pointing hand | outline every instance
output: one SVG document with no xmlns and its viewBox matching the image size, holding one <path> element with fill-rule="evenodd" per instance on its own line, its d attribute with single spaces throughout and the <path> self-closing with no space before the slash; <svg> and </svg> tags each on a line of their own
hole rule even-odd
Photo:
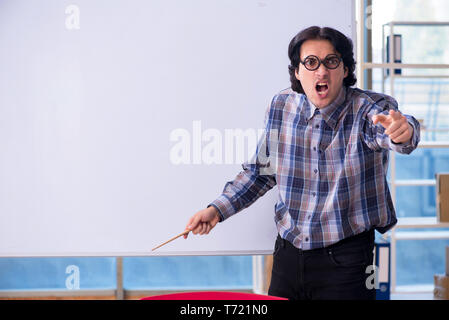
<svg viewBox="0 0 449 320">
<path fill-rule="evenodd" d="M 401 143 L 409 141 L 411 138 L 413 133 L 413 129 L 405 117 L 398 111 L 390 110 L 388 115 L 379 114 L 372 117 L 374 125 L 379 123 L 386 129 L 384 134 L 387 134 L 394 143 Z"/>
</svg>

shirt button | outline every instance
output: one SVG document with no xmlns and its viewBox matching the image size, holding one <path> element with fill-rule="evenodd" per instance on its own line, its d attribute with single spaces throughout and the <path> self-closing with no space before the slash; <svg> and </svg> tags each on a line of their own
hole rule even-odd
<svg viewBox="0 0 449 320">
<path fill-rule="evenodd" d="M 316 125 L 315 128 L 319 128 L 319 125 Z"/>
<path fill-rule="evenodd" d="M 311 215 L 308 215 L 307 218 L 309 221 L 311 219 Z"/>
<path fill-rule="evenodd" d="M 315 191 L 314 193 L 313 191 L 312 196 L 315 197 L 316 195 Z"/>
<path fill-rule="evenodd" d="M 314 173 L 317 173 L 319 171 L 316 169 L 314 169 Z"/>
<path fill-rule="evenodd" d="M 308 242 L 309 240 L 308 236 L 307 238 L 306 236 L 305 241 Z"/>
<path fill-rule="evenodd" d="M 313 147 L 313 150 L 316 151 L 316 147 Z"/>
</svg>

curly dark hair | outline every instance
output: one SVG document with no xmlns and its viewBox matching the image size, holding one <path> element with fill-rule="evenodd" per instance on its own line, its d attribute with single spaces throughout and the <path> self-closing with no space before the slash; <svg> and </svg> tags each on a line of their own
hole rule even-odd
<svg viewBox="0 0 449 320">
<path fill-rule="evenodd" d="M 330 27 L 323 27 L 313 26 L 300 31 L 291 41 L 288 48 L 288 55 L 290 59 L 290 64 L 288 68 L 290 76 L 291 85 L 291 89 L 299 93 L 305 93 L 300 82 L 295 75 L 295 70 L 299 67 L 300 59 L 300 50 L 303 43 L 307 40 L 328 40 L 334 47 L 337 52 L 341 55 L 344 66 L 348 68 L 348 76 L 343 80 L 343 84 L 348 88 L 356 83 L 355 68 L 356 63 L 354 59 L 353 46 L 352 40 L 350 39 L 340 32 Z"/>
</svg>

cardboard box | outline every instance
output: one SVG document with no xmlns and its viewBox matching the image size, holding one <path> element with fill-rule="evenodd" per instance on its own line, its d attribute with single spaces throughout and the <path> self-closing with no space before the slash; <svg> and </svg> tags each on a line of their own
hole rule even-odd
<svg viewBox="0 0 449 320">
<path fill-rule="evenodd" d="M 436 299 L 440 299 L 449 300 L 449 277 L 445 275 L 436 274 L 435 276 L 434 274 L 434 298 Z"/>
<path fill-rule="evenodd" d="M 448 276 L 449 278 L 449 246 L 446 246 L 446 272 L 445 270 L 446 276 Z"/>
<path fill-rule="evenodd" d="M 449 173 L 436 173 L 436 196 L 437 218 L 438 222 L 449 222 Z"/>
</svg>

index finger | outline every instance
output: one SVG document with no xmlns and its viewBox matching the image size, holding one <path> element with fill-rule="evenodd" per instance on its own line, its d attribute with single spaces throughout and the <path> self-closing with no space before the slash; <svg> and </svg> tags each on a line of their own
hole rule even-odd
<svg viewBox="0 0 449 320">
<path fill-rule="evenodd" d="M 189 233 L 195 228 L 198 223 L 198 219 L 196 219 L 196 215 L 193 215 L 188 221 L 188 222 L 185 228 L 185 231 L 189 231 L 183 236 L 185 240 L 186 239 L 187 239 Z"/>
<path fill-rule="evenodd" d="M 375 126 L 377 123 L 381 123 L 381 124 L 385 122 L 387 120 L 387 116 L 382 114 L 377 114 L 372 117 L 373 124 L 374 122 Z"/>
<path fill-rule="evenodd" d="M 200 216 L 195 214 L 195 215 L 190 218 L 188 223 L 186 227 L 186 231 L 187 230 L 191 231 L 192 230 L 197 226 L 200 221 Z"/>
<path fill-rule="evenodd" d="M 401 112 L 393 110 L 392 108 L 389 112 L 390 116 L 395 120 L 399 120 L 403 117 L 402 116 Z"/>
</svg>

